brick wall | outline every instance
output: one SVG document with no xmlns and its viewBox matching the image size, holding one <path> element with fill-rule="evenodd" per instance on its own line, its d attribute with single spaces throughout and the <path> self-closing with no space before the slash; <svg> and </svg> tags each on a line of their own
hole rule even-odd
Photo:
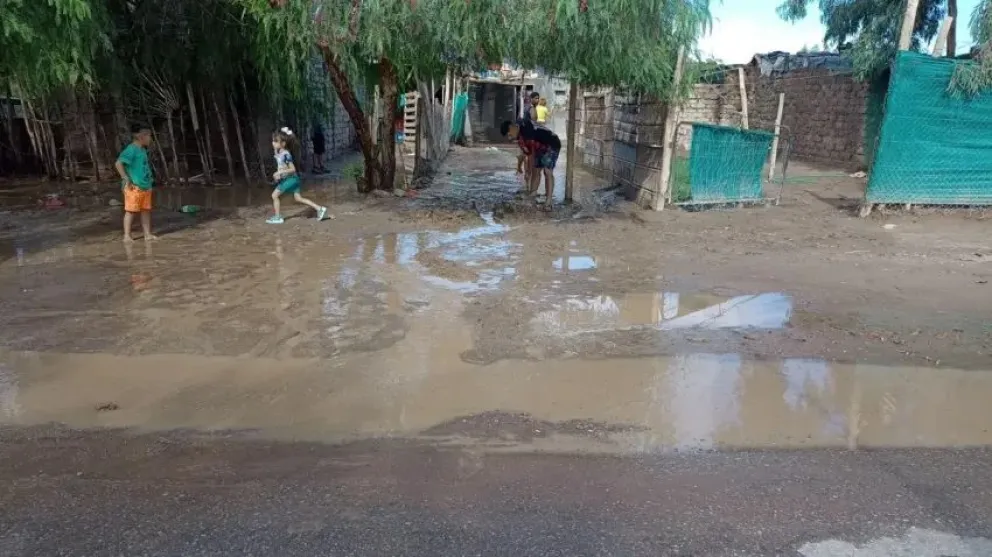
<svg viewBox="0 0 992 557">
<path fill-rule="evenodd" d="M 863 164 L 865 150 L 864 146 L 866 103 L 868 96 L 868 83 L 856 80 L 848 74 L 839 74 L 823 69 L 799 69 L 779 77 L 761 76 L 756 65 L 750 65 L 746 68 L 749 103 L 749 119 L 751 128 L 773 131 L 779 93 L 785 93 L 783 117 L 783 139 L 792 139 L 791 156 L 798 159 L 828 162 L 856 166 Z"/>
<path fill-rule="evenodd" d="M 741 121 L 740 102 L 740 97 L 737 72 L 730 72 L 725 83 L 719 84 L 697 84 L 689 98 L 682 105 L 679 116 L 679 120 L 682 124 L 678 126 L 676 146 L 681 150 L 686 151 L 691 143 L 691 129 L 690 122 L 698 122 L 731 126 L 739 126 Z"/>
<path fill-rule="evenodd" d="M 752 64 L 745 67 L 745 81 L 748 98 L 749 128 L 774 131 L 779 93 L 785 93 L 782 140 L 791 140 L 791 158 L 852 166 L 863 165 L 865 150 L 865 121 L 868 84 L 856 81 L 851 75 L 822 69 L 798 69 L 779 76 L 761 76 L 757 66 Z M 738 72 L 730 70 L 723 84 L 696 84 L 693 94 L 683 104 L 679 121 L 741 126 L 741 108 Z M 691 142 L 691 126 L 683 125 L 678 128 L 677 147 L 687 150 Z"/>
</svg>

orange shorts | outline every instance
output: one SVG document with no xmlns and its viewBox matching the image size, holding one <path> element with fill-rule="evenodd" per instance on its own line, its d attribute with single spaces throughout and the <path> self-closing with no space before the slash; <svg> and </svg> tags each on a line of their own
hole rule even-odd
<svg viewBox="0 0 992 557">
<path fill-rule="evenodd" d="M 124 207 L 125 211 L 134 213 L 148 211 L 152 210 L 152 190 L 143 190 L 134 186 L 128 186 L 124 188 Z"/>
</svg>

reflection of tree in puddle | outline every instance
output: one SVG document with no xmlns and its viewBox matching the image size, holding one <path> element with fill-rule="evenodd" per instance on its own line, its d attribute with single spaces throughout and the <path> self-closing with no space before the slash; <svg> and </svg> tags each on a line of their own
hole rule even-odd
<svg viewBox="0 0 992 557">
<path fill-rule="evenodd" d="M 324 279 L 321 289 L 321 337 L 332 345 L 330 352 L 375 350 L 387 347 L 402 339 L 406 332 L 406 326 L 402 301 L 373 263 L 377 261 L 394 264 L 398 257 L 398 238 L 394 235 L 378 236 L 374 241 L 361 239 L 352 256 L 343 261 L 331 279 Z"/>
</svg>

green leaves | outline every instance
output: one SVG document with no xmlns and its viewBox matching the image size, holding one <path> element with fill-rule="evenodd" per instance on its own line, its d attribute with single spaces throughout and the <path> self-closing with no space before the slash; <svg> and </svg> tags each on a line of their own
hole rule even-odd
<svg viewBox="0 0 992 557">
<path fill-rule="evenodd" d="M 887 68 L 895 54 L 905 6 L 905 0 L 818 0 L 821 21 L 825 26 L 824 47 L 847 53 L 853 61 L 855 72 L 861 78 L 872 77 Z M 919 49 L 936 35 L 940 22 L 945 14 L 945 0 L 920 0 L 913 37 L 913 49 Z M 815 0 L 786 0 L 778 8 L 778 15 L 788 21 L 798 21 L 808 16 L 808 7 Z"/>
<path fill-rule="evenodd" d="M 18 83 L 22 95 L 42 95 L 61 87 L 89 86 L 95 82 L 94 70 L 95 59 L 107 45 L 105 34 L 104 4 L 98 0 L 6 0 L 0 13 L 0 53 L 0 81 Z"/>
<path fill-rule="evenodd" d="M 491 62 L 507 60 L 574 79 L 586 85 L 619 84 L 662 95 L 670 94 L 677 49 L 683 45 L 691 54 L 699 37 L 710 24 L 709 0 L 616 0 L 587 3 L 579 0 L 318 0 L 323 15 L 319 24 L 298 16 L 310 12 L 311 0 L 287 0 L 284 7 L 264 13 L 265 0 L 237 0 L 261 17 L 263 31 L 273 25 L 282 25 L 284 43 L 280 50 L 300 55 L 304 46 L 295 39 L 324 41 L 354 75 L 359 76 L 365 66 L 385 56 L 396 66 L 401 76 L 408 75 L 413 79 L 440 79 L 448 63 L 475 71 Z M 358 10 L 357 34 L 350 34 L 355 6 Z"/>
</svg>

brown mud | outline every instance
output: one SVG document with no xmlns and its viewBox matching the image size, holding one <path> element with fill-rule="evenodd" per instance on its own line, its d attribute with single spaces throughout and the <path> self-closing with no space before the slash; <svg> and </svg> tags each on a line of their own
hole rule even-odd
<svg viewBox="0 0 992 557">
<path fill-rule="evenodd" d="M 119 241 L 120 208 L 104 202 L 45 209 L 10 202 L 0 217 L 0 419 L 9 424 L 65 423 L 73 427 L 131 427 L 142 429 L 250 430 L 271 437 L 331 441 L 383 435 L 475 440 L 503 450 L 521 446 L 587 450 L 651 451 L 684 448 L 799 446 L 957 446 L 990 444 L 985 404 L 992 392 L 992 296 L 988 296 L 992 256 L 983 212 L 895 212 L 859 220 L 854 214 L 863 181 L 793 165 L 781 206 L 641 212 L 591 176 L 580 176 L 579 203 L 546 213 L 519 196 L 512 152 L 483 149 L 456 149 L 432 187 L 410 198 L 358 199 L 349 184 L 331 181 L 312 189 L 315 199 L 332 204 L 336 220 L 315 223 L 310 212 L 286 202 L 290 217 L 284 226 L 265 225 L 267 192 L 217 189 L 208 194 L 162 190 L 155 218 L 162 240 L 125 246 Z M 174 210 L 188 202 L 204 208 L 192 216 Z"/>
</svg>

